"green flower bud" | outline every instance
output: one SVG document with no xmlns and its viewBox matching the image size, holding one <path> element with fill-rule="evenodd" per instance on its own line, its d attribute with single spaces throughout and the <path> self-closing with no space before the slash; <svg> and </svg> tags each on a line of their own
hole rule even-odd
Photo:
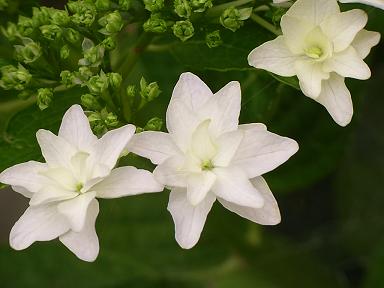
<svg viewBox="0 0 384 288">
<path fill-rule="evenodd" d="M 108 14 L 98 20 L 99 24 L 105 28 L 100 29 L 99 32 L 103 34 L 108 35 L 119 32 L 122 29 L 123 25 L 123 21 L 120 12 L 116 11 L 113 12 Z"/>
<path fill-rule="evenodd" d="M 62 33 L 62 29 L 57 25 L 51 24 L 50 25 L 46 25 L 40 26 L 40 29 L 43 36 L 44 37 L 47 39 L 52 41 L 57 39 L 61 37 Z"/>
<path fill-rule="evenodd" d="M 23 36 L 28 36 L 33 33 L 34 29 L 34 25 L 32 20 L 33 19 L 22 16 L 19 16 L 17 26 L 19 33 Z"/>
<path fill-rule="evenodd" d="M 147 123 L 144 128 L 144 130 L 151 131 L 160 131 L 162 128 L 163 124 L 163 120 L 157 117 L 153 117 L 155 118 L 150 119 Z"/>
<path fill-rule="evenodd" d="M 244 24 L 243 21 L 247 19 L 251 16 L 252 10 L 252 8 L 238 9 L 234 7 L 231 7 L 226 9 L 223 13 L 220 18 L 220 22 L 222 26 L 234 32 L 237 30 Z"/>
<path fill-rule="evenodd" d="M 25 38 L 24 37 L 23 41 L 25 45 L 24 46 L 20 45 L 15 45 L 16 57 L 19 61 L 26 63 L 31 63 L 35 61 L 41 56 L 42 52 L 40 45 L 32 40 L 33 39 Z"/>
<path fill-rule="evenodd" d="M 69 88 L 70 87 L 72 87 L 74 85 L 75 79 L 76 78 L 74 74 L 67 70 L 65 70 L 60 73 L 61 81 L 62 84 Z"/>
<path fill-rule="evenodd" d="M 16 40 L 16 37 L 20 35 L 18 31 L 18 29 L 17 25 L 11 22 L 9 22 L 8 21 L 6 29 L 5 27 L 1 27 L 1 31 L 3 35 L 7 38 L 8 41 L 12 42 Z"/>
<path fill-rule="evenodd" d="M 44 110 L 49 107 L 50 103 L 52 102 L 53 96 L 53 89 L 47 88 L 39 88 L 37 94 L 37 101 L 38 107 L 42 110 Z"/>
<path fill-rule="evenodd" d="M 136 89 L 135 85 L 129 85 L 128 87 L 127 85 L 126 92 L 127 96 L 126 99 L 128 100 L 128 104 L 132 107 L 135 101 L 136 95 Z"/>
<path fill-rule="evenodd" d="M 191 5 L 194 12 L 203 12 L 207 9 L 211 8 L 213 6 L 212 1 L 213 0 L 190 0 Z"/>
<path fill-rule="evenodd" d="M 210 48 L 214 48 L 220 46 L 223 42 L 220 35 L 220 31 L 218 30 L 212 32 L 207 34 L 205 39 L 206 41 L 207 46 Z"/>
<path fill-rule="evenodd" d="M 0 0 L 0 11 L 5 10 L 6 7 L 7 9 L 8 5 L 8 1 L 6 0 Z"/>
<path fill-rule="evenodd" d="M 100 110 L 101 108 L 101 106 L 97 99 L 94 95 L 90 94 L 85 94 L 81 96 L 81 103 L 86 109 L 91 110 Z"/>
<path fill-rule="evenodd" d="M 1 87 L 6 90 L 14 89 L 17 90 L 23 90 L 29 83 L 32 77 L 28 70 L 24 68 L 20 63 L 17 68 L 12 65 L 9 65 L 1 67 L 0 70 L 2 74 L 2 77 L 0 81 L 0 87 Z"/>
<path fill-rule="evenodd" d="M 158 15 L 154 15 L 152 14 L 150 18 L 144 23 L 143 28 L 145 32 L 162 33 L 166 32 L 167 28 L 167 24 L 165 20 L 161 19 Z"/>
<path fill-rule="evenodd" d="M 88 119 L 89 122 L 92 129 L 95 134 L 100 136 L 106 133 L 108 130 L 105 125 L 104 121 L 102 120 L 101 113 L 99 112 L 93 112 L 89 114 Z"/>
<path fill-rule="evenodd" d="M 104 56 L 105 49 L 103 45 L 99 45 L 95 46 L 93 42 L 89 39 L 88 38 L 84 38 L 82 45 L 84 56 L 85 57 L 79 60 L 79 65 L 83 66 L 87 66 L 96 67 L 100 65 Z"/>
<path fill-rule="evenodd" d="M 70 49 L 68 45 L 64 45 L 60 50 L 60 58 L 64 60 L 68 58 L 70 54 Z"/>
<path fill-rule="evenodd" d="M 189 20 L 184 20 L 186 21 L 177 21 L 172 27 L 174 35 L 184 42 L 185 41 L 192 37 L 194 34 L 194 28 L 192 24 Z"/>
<path fill-rule="evenodd" d="M 116 90 L 120 88 L 122 81 L 122 76 L 118 73 L 108 73 L 107 75 L 109 82 L 109 84 L 111 88 Z"/>
<path fill-rule="evenodd" d="M 111 4 L 110 0 L 96 0 L 95 3 L 96 9 L 100 11 L 106 10 L 110 9 L 111 5 Z"/>
<path fill-rule="evenodd" d="M 103 40 L 101 44 L 105 49 L 106 50 L 110 51 L 115 49 L 116 47 L 116 41 L 113 36 L 112 38 L 111 36 Z"/>
<path fill-rule="evenodd" d="M 157 83 L 158 82 L 153 82 L 148 84 L 144 77 L 142 77 L 140 81 L 140 95 L 141 97 L 144 101 L 144 103 L 147 103 L 154 100 L 154 99 L 158 97 L 161 92 Z"/>
<path fill-rule="evenodd" d="M 78 25 L 87 26 L 89 26 L 88 27 L 92 25 L 96 17 L 97 11 L 95 6 L 91 3 L 89 2 L 80 1 L 76 2 L 70 2 L 67 4 L 70 11 L 75 14 L 71 16 L 71 18 L 72 22 Z"/>
<path fill-rule="evenodd" d="M 37 8 L 38 7 L 33 7 L 32 10 L 32 19 L 33 25 L 34 27 L 38 27 L 42 25 L 45 25 L 50 23 L 50 15 L 49 8 L 45 7 Z"/>
<path fill-rule="evenodd" d="M 86 66 L 82 67 L 80 67 L 78 72 L 78 76 L 82 81 L 83 82 L 87 81 L 89 78 L 93 76 L 93 74 L 91 70 Z"/>
<path fill-rule="evenodd" d="M 117 126 L 118 126 L 119 123 L 118 118 L 114 113 L 110 112 L 106 115 L 106 116 L 104 121 L 107 127 L 109 128 L 113 128 Z"/>
<path fill-rule="evenodd" d="M 176 14 L 180 17 L 184 18 L 188 18 L 191 16 L 192 10 L 192 9 L 188 1 L 189 0 L 175 0 L 174 3 L 174 10 Z"/>
<path fill-rule="evenodd" d="M 71 28 L 66 28 L 64 31 L 64 36 L 67 41 L 73 44 L 78 43 L 80 40 L 81 36 L 79 32 Z"/>
<path fill-rule="evenodd" d="M 101 71 L 100 75 L 96 75 L 91 77 L 86 84 L 89 90 L 92 94 L 101 94 L 107 90 L 109 84 L 108 79 L 104 73 L 102 72 Z"/>
<path fill-rule="evenodd" d="M 119 0 L 119 8 L 120 10 L 124 10 L 126 11 L 130 9 L 131 5 L 131 0 Z"/>
<path fill-rule="evenodd" d="M 62 10 L 52 9 L 53 10 L 51 14 L 51 20 L 52 24 L 58 25 L 61 26 L 65 26 L 70 22 L 70 18 L 67 11 L 66 10 Z"/>
<path fill-rule="evenodd" d="M 164 8 L 164 0 L 143 0 L 145 7 L 148 11 L 155 12 L 159 11 Z"/>
</svg>

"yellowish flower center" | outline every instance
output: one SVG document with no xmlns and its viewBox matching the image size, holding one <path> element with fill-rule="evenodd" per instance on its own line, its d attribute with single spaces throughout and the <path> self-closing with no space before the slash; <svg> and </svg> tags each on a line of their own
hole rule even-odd
<svg viewBox="0 0 384 288">
<path fill-rule="evenodd" d="M 305 51 L 306 55 L 311 58 L 314 59 L 318 59 L 322 57 L 324 53 L 322 49 L 320 47 L 316 46 L 313 46 L 311 47 Z"/>
<path fill-rule="evenodd" d="M 213 169 L 214 167 L 214 165 L 212 161 L 210 160 L 205 160 L 203 161 L 202 161 L 201 165 L 201 169 L 204 171 L 209 171 Z"/>
<path fill-rule="evenodd" d="M 76 186 L 76 191 L 79 193 L 81 193 L 82 187 L 83 189 L 83 184 L 82 183 L 78 183 Z"/>
</svg>

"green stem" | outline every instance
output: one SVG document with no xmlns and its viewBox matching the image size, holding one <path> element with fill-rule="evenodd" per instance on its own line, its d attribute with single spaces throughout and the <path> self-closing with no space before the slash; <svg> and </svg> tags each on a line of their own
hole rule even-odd
<svg viewBox="0 0 384 288">
<path fill-rule="evenodd" d="M 278 29 L 273 25 L 261 17 L 255 14 L 252 14 L 251 19 L 258 24 L 264 28 L 271 32 L 277 36 L 281 35 L 282 33 L 280 29 Z"/>
<path fill-rule="evenodd" d="M 244 5 L 255 1 L 253 0 L 237 0 L 231 2 L 218 5 L 212 8 L 207 12 L 207 16 L 209 17 L 213 17 L 219 15 L 226 9 L 232 7 L 236 7 Z"/>
</svg>

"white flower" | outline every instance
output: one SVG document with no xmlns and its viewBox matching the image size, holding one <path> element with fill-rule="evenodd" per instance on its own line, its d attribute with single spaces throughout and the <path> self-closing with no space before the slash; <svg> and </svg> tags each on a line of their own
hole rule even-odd
<svg viewBox="0 0 384 288">
<path fill-rule="evenodd" d="M 124 167 L 113 169 L 122 152 L 135 131 L 134 125 L 128 125 L 109 132 L 99 139 L 92 133 L 87 119 L 80 106 L 74 105 L 65 113 L 58 136 L 46 130 L 39 130 L 36 135 L 46 163 L 32 161 L 16 165 L 0 173 L 0 182 L 11 185 L 13 189 L 30 199 L 30 206 L 13 227 L 10 236 L 10 246 L 18 251 L 26 248 L 36 241 L 47 241 L 59 237 L 60 241 L 82 260 L 89 261 L 95 261 L 99 251 L 99 243 L 95 228 L 95 223 L 99 210 L 99 204 L 95 198 L 115 198 L 149 192 L 163 191 L 163 186 L 156 182 L 152 173 L 132 167 Z"/>
<path fill-rule="evenodd" d="M 370 70 L 363 60 L 369 53 L 371 48 L 379 43 L 380 33 L 368 31 L 363 29 L 367 22 L 367 16 L 364 11 L 356 9 L 341 13 L 336 0 L 297 0 L 281 19 L 281 26 L 283 35 L 256 48 L 250 53 L 248 58 L 249 64 L 255 67 L 267 70 L 279 75 L 287 77 L 297 75 L 302 90 L 305 95 L 315 100 L 324 106 L 339 125 L 344 126 L 349 123 L 353 114 L 353 107 L 350 93 L 344 82 L 344 76 L 359 79 L 368 79 L 371 74 Z"/>
<path fill-rule="evenodd" d="M 272 170 L 290 158 L 298 149 L 297 143 L 293 140 L 268 132 L 264 124 L 237 125 L 242 101 L 239 82 L 231 82 L 215 94 L 196 76 L 190 73 L 183 73 L 176 85 L 166 115 L 166 122 L 169 133 L 157 132 L 143 132 L 134 136 L 128 148 L 132 152 L 150 159 L 157 166 L 154 173 L 157 180 L 171 189 L 168 207 L 175 223 L 176 239 L 182 248 L 191 248 L 197 243 L 209 212 L 216 199 L 226 208 L 250 220 L 261 224 L 272 225 L 280 223 L 280 216 L 277 204 L 266 183 L 260 175 Z"/>
<path fill-rule="evenodd" d="M 361 3 L 369 5 L 382 9 L 384 9 L 384 0 L 338 0 L 342 3 Z"/>
</svg>

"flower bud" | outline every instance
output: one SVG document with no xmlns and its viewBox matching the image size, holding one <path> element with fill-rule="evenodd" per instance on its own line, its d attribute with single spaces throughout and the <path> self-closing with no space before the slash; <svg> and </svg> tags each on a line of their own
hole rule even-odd
<svg viewBox="0 0 384 288">
<path fill-rule="evenodd" d="M 176 14 L 180 17 L 184 18 L 188 18 L 191 16 L 192 10 L 190 5 L 188 1 L 182 0 L 175 0 L 174 3 L 174 10 Z"/>
<path fill-rule="evenodd" d="M 34 27 L 38 27 L 42 25 L 45 25 L 50 23 L 50 15 L 49 8 L 45 7 L 37 8 L 38 7 L 33 7 L 32 10 L 32 19 L 33 25 Z"/>
<path fill-rule="evenodd" d="M 102 72 L 101 71 L 100 75 L 96 75 L 91 77 L 86 84 L 89 90 L 92 94 L 101 94 L 107 90 L 108 86 L 108 79 L 104 73 Z"/>
<path fill-rule="evenodd" d="M 107 35 L 113 34 L 118 32 L 122 29 L 123 25 L 123 21 L 121 15 L 119 11 L 115 11 L 113 12 L 108 14 L 98 20 L 98 23 L 105 28 L 103 28 L 98 31 L 101 33 Z"/>
<path fill-rule="evenodd" d="M 120 10 L 124 10 L 126 11 L 130 9 L 131 5 L 131 0 L 119 0 L 119 8 Z"/>
<path fill-rule="evenodd" d="M 120 88 L 122 81 L 122 76 L 118 73 L 108 73 L 107 75 L 109 83 L 109 84 L 111 88 L 116 90 Z"/>
<path fill-rule="evenodd" d="M 75 78 L 76 78 L 74 74 L 67 70 L 65 70 L 60 73 L 61 81 L 61 83 L 67 87 L 68 88 L 73 86 L 74 84 Z"/>
<path fill-rule="evenodd" d="M 71 12 L 76 14 L 71 16 L 71 18 L 72 22 L 78 25 L 84 26 L 88 26 L 88 27 L 92 25 L 96 17 L 97 11 L 96 12 L 96 7 L 91 3 L 89 2 L 79 1 L 77 2 L 69 2 L 67 5 Z"/>
<path fill-rule="evenodd" d="M 114 113 L 110 112 L 104 117 L 105 119 L 104 121 L 106 125 L 109 128 L 113 128 L 117 126 L 118 126 L 119 123 L 118 118 Z"/>
<path fill-rule="evenodd" d="M 157 117 L 153 117 L 155 118 L 150 119 L 147 123 L 144 128 L 144 130 L 155 131 L 160 131 L 162 128 L 163 124 L 163 120 Z"/>
<path fill-rule="evenodd" d="M 15 45 L 16 57 L 19 61 L 26 63 L 31 63 L 35 61 L 41 56 L 42 52 L 40 45 L 29 38 L 23 38 L 23 40 L 24 46 L 20 45 Z"/>
<path fill-rule="evenodd" d="M 166 32 L 167 28 L 167 24 L 165 20 L 161 19 L 159 15 L 155 14 L 152 14 L 150 18 L 143 24 L 143 27 L 145 32 L 162 33 Z"/>
<path fill-rule="evenodd" d="M 23 36 L 28 36 L 33 33 L 34 29 L 34 27 L 32 19 L 23 16 L 19 16 L 17 26 L 19 33 Z"/>
<path fill-rule="evenodd" d="M 184 42 L 185 41 L 192 37 L 194 34 L 194 28 L 192 24 L 189 20 L 184 20 L 186 21 L 177 21 L 172 27 L 174 35 Z"/>
<path fill-rule="evenodd" d="M 220 22 L 222 26 L 234 32 L 237 30 L 244 24 L 243 21 L 247 19 L 251 16 L 252 10 L 252 8 L 248 8 L 240 9 L 240 10 L 234 7 L 231 7 L 226 9 L 223 13 L 220 18 Z"/>
<path fill-rule="evenodd" d="M 60 50 L 60 58 L 64 60 L 68 58 L 70 54 L 70 49 L 68 45 L 64 45 Z"/>
<path fill-rule="evenodd" d="M 84 58 L 80 59 L 79 61 L 79 65 L 83 66 L 87 66 L 96 67 L 100 65 L 104 56 L 105 49 L 103 45 L 99 45 L 95 46 L 93 42 L 89 39 L 88 38 L 84 38 L 82 45 L 83 52 Z"/>
<path fill-rule="evenodd" d="M 38 106 L 41 110 L 45 110 L 49 106 L 52 101 L 53 97 L 53 89 L 47 88 L 40 88 L 39 90 L 38 88 L 37 98 L 37 102 Z"/>
<path fill-rule="evenodd" d="M 9 7 L 8 6 L 8 0 L 0 0 L 0 11 L 5 10 L 5 8 Z"/>
<path fill-rule="evenodd" d="M 93 76 L 93 74 L 91 70 L 86 66 L 82 66 L 84 67 L 80 67 L 78 72 L 77 75 L 80 79 L 82 83 L 83 82 L 88 81 L 89 78 Z"/>
<path fill-rule="evenodd" d="M 154 99 L 158 97 L 161 92 L 157 83 L 158 82 L 153 82 L 148 84 L 144 77 L 142 77 L 140 81 L 140 93 L 141 97 L 144 101 L 144 103 L 147 103 L 154 100 Z"/>
<path fill-rule="evenodd" d="M 127 96 L 126 99 L 128 100 L 128 104 L 132 107 L 135 101 L 136 95 L 136 87 L 133 85 L 129 85 L 128 87 L 127 85 L 126 92 Z"/>
<path fill-rule="evenodd" d="M 155 12 L 157 12 L 164 8 L 164 0 L 143 0 L 145 7 L 148 11 Z"/>
<path fill-rule="evenodd" d="M 94 95 L 90 94 L 85 94 L 81 96 L 81 103 L 86 109 L 91 110 L 100 110 L 101 108 L 101 106 L 97 99 Z"/>
<path fill-rule="evenodd" d="M 81 36 L 79 32 L 71 28 L 66 28 L 64 31 L 64 38 L 69 42 L 73 44 L 77 43 L 81 40 L 80 39 Z"/>
<path fill-rule="evenodd" d="M 220 35 L 220 31 L 218 30 L 212 32 L 207 34 L 205 39 L 206 41 L 207 46 L 210 48 L 214 48 L 220 46 L 223 42 Z"/>
<path fill-rule="evenodd" d="M 52 25 L 53 24 L 61 26 L 65 26 L 70 22 L 70 18 L 67 11 L 66 10 L 62 10 L 52 9 L 51 18 Z"/>
<path fill-rule="evenodd" d="M 211 8 L 213 6 L 212 1 L 212 0 L 190 0 L 191 6 L 194 12 L 203 12 L 207 9 Z"/>
<path fill-rule="evenodd" d="M 43 36 L 44 37 L 49 40 L 54 41 L 52 40 L 56 40 L 61 37 L 62 33 L 62 29 L 57 25 L 51 24 L 50 25 L 46 25 L 40 26 L 40 29 Z"/>
<path fill-rule="evenodd" d="M 6 37 L 9 42 L 12 42 L 16 40 L 16 37 L 20 35 L 18 31 L 17 25 L 11 22 L 9 22 L 8 21 L 6 29 L 5 27 L 1 27 L 1 31 L 4 36 Z"/>
<path fill-rule="evenodd" d="M 101 45 L 106 49 L 104 50 L 110 51 L 115 49 L 116 47 L 116 39 L 115 41 L 114 37 L 110 36 L 111 37 L 108 37 L 102 41 Z"/>
<path fill-rule="evenodd" d="M 24 68 L 20 63 L 17 68 L 12 65 L 9 65 L 1 67 L 0 70 L 2 74 L 2 77 L 0 81 L 0 87 L 1 87 L 6 90 L 14 89 L 17 90 L 23 90 L 29 83 L 32 77 L 28 70 Z"/>
<path fill-rule="evenodd" d="M 106 10 L 110 9 L 111 5 L 111 4 L 110 0 L 96 0 L 95 3 L 96 9 L 100 11 Z"/>
</svg>

